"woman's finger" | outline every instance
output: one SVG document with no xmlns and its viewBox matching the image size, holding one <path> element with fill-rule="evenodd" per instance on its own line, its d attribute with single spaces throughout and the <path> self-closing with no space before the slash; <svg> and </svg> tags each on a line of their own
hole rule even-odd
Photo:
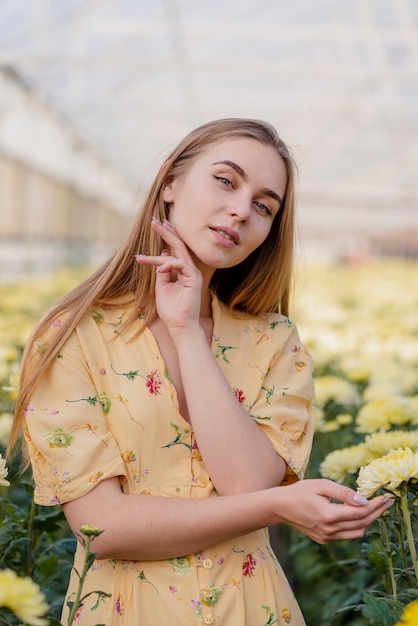
<svg viewBox="0 0 418 626">
<path fill-rule="evenodd" d="M 170 247 L 170 251 L 173 256 L 186 259 L 190 261 L 192 260 L 187 248 L 187 247 L 177 234 L 174 227 L 166 219 L 162 224 L 157 218 L 153 217 L 152 220 L 152 226 Z"/>
</svg>

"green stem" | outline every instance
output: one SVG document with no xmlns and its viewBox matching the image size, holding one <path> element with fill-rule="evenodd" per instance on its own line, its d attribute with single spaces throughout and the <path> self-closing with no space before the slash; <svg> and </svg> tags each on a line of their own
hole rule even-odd
<svg viewBox="0 0 418 626">
<path fill-rule="evenodd" d="M 416 580 L 418 585 L 418 571 L 417 554 L 412 529 L 411 518 L 408 501 L 408 495 L 407 484 L 401 490 L 401 495 L 400 499 L 401 505 L 401 509 L 405 526 L 407 539 L 411 558 L 413 565 L 415 573 Z"/>
<path fill-rule="evenodd" d="M 382 536 L 386 547 L 386 551 L 388 556 L 389 569 L 389 573 L 391 584 L 393 598 L 395 602 L 397 599 L 397 590 L 395 578 L 394 574 L 394 570 L 392 554 L 389 535 L 385 518 L 381 522 Z"/>
<path fill-rule="evenodd" d="M 37 507 L 33 499 L 32 501 L 28 523 L 28 543 L 26 563 L 26 571 L 28 576 L 32 576 L 33 572 L 33 562 L 32 564 L 33 556 L 33 551 L 35 532 L 34 528 L 34 524 Z"/>
<path fill-rule="evenodd" d="M 396 525 L 396 529 L 398 540 L 398 545 L 400 550 L 403 569 L 406 570 L 408 567 L 407 557 L 405 549 L 403 532 L 402 529 L 402 512 L 401 508 L 400 499 L 396 498 L 396 510 L 397 508 L 396 514 L 398 519 L 398 523 Z"/>
<path fill-rule="evenodd" d="M 75 599 L 70 611 L 68 619 L 67 626 L 71 626 L 74 620 L 75 616 L 80 604 L 80 600 L 82 591 L 84 584 L 85 578 L 89 569 L 90 545 L 93 537 L 87 536 L 85 542 L 85 558 L 82 572 L 80 577 Z"/>
</svg>

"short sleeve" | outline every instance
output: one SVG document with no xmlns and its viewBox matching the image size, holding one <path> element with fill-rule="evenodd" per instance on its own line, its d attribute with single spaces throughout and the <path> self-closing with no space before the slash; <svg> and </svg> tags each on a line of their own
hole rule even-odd
<svg viewBox="0 0 418 626">
<path fill-rule="evenodd" d="M 314 428 L 314 395 L 313 360 L 307 348 L 301 344 L 297 330 L 292 323 L 289 334 L 282 348 L 272 361 L 265 377 L 257 400 L 251 409 L 251 414 L 269 438 L 278 454 L 286 461 L 288 467 L 284 483 L 292 483 L 298 478 L 303 478 L 311 451 Z"/>
<path fill-rule="evenodd" d="M 106 418 L 106 397 L 101 390 L 95 388 L 88 366 L 75 331 L 56 357 L 53 363 L 39 381 L 26 411 L 24 433 L 32 466 L 35 485 L 35 502 L 42 505 L 52 505 L 73 500 L 86 494 L 99 482 L 110 477 L 120 477 L 121 482 L 126 475 L 126 469 L 117 443 L 109 430 Z"/>
</svg>

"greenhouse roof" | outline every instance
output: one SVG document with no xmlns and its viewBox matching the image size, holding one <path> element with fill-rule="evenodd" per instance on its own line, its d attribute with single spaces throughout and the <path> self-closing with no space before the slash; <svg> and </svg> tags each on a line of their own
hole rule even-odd
<svg viewBox="0 0 418 626">
<path fill-rule="evenodd" d="M 382 202 L 418 202 L 417 178 L 418 154 L 418 3 L 414 0 L 133 0 L 0 0 L 0 66 L 16 73 L 24 83 L 63 117 L 127 182 L 133 192 L 149 177 L 167 149 L 189 130 L 202 122 L 219 117 L 256 117 L 271 121 L 291 146 L 301 169 L 300 186 L 304 199 L 344 196 Z M 0 95 L 0 110 L 7 108 Z"/>
</svg>

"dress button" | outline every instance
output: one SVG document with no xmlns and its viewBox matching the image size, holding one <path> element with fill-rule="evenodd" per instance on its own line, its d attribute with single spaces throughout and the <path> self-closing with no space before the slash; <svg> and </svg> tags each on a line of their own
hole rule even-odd
<svg viewBox="0 0 418 626">
<path fill-rule="evenodd" d="M 215 619 L 212 614 L 204 614 L 202 618 L 202 622 L 205 624 L 213 624 L 215 620 Z"/>
<path fill-rule="evenodd" d="M 207 558 L 202 561 L 202 567 L 207 570 L 212 568 L 213 566 L 213 562 L 211 559 Z"/>
</svg>

